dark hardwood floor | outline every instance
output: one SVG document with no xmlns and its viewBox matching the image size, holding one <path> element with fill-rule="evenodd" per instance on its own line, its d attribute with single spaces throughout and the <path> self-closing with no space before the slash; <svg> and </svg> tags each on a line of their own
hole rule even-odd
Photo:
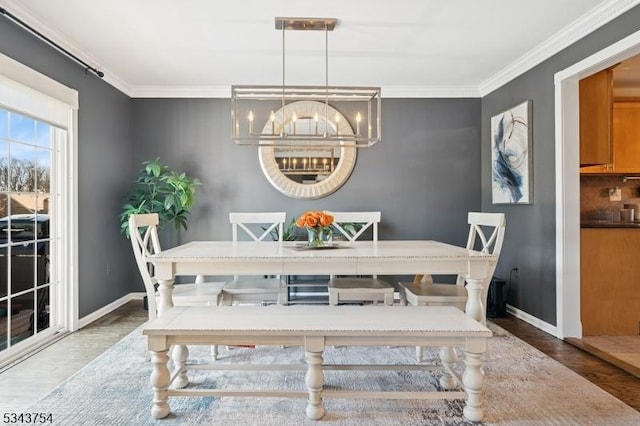
<svg viewBox="0 0 640 426">
<path fill-rule="evenodd" d="M 550 335 L 512 316 L 508 316 L 504 318 L 492 318 L 493 322 L 562 364 L 638 411 L 640 411 L 640 379 L 612 365 L 607 362 Z"/>
</svg>

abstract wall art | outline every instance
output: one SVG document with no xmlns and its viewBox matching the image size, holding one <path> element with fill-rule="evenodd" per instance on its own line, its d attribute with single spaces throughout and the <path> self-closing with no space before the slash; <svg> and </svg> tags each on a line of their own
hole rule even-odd
<svg viewBox="0 0 640 426">
<path fill-rule="evenodd" d="M 532 204 L 532 152 L 531 141 L 532 137 L 531 101 L 527 100 L 491 118 L 492 200 L 493 204 Z"/>
</svg>

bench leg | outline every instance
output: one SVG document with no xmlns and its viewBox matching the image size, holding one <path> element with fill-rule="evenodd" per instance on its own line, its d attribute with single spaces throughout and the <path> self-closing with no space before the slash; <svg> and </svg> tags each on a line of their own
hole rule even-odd
<svg viewBox="0 0 640 426">
<path fill-rule="evenodd" d="M 153 390 L 153 405 L 151 411 L 152 417 L 156 419 L 160 419 L 168 416 L 170 410 L 168 402 L 168 397 L 167 390 L 170 378 L 170 373 L 167 364 L 169 359 L 168 354 L 168 349 L 157 351 L 151 351 L 151 361 L 153 365 L 153 369 L 150 380 Z"/>
<path fill-rule="evenodd" d="M 314 420 L 317 420 L 323 417 L 325 413 L 322 397 L 322 393 L 324 380 L 324 375 L 322 369 L 323 358 L 322 355 L 323 351 L 317 352 L 305 351 L 305 358 L 307 365 L 307 371 L 305 377 L 305 382 L 307 386 L 309 394 L 306 410 L 307 417 Z"/>
<path fill-rule="evenodd" d="M 339 301 L 339 295 L 337 290 L 330 288 L 329 289 L 329 305 L 334 306 L 338 305 Z"/>
<path fill-rule="evenodd" d="M 181 389 L 187 386 L 189 382 L 185 365 L 189 355 L 188 349 L 186 345 L 175 345 L 172 350 L 171 357 L 174 364 L 174 369 L 179 372 L 174 380 L 174 384 L 176 388 Z"/>
<path fill-rule="evenodd" d="M 449 390 L 456 388 L 457 382 L 449 372 L 447 369 L 453 370 L 455 368 L 457 360 L 457 355 L 456 351 L 454 347 L 441 347 L 439 353 L 440 359 L 443 366 L 445 366 L 445 369 L 440 379 L 440 384 L 444 389 Z"/>
<path fill-rule="evenodd" d="M 219 350 L 218 345 L 212 345 L 210 349 L 212 360 L 217 360 L 219 355 Z"/>
<path fill-rule="evenodd" d="M 392 306 L 394 302 L 394 294 L 392 293 L 386 293 L 384 296 L 384 301 L 385 305 L 390 306 Z"/>
<path fill-rule="evenodd" d="M 481 394 L 483 385 L 484 375 L 482 368 L 482 354 L 466 352 L 465 359 L 465 368 L 462 379 L 467 396 L 466 404 L 463 410 L 464 417 L 472 421 L 477 422 L 481 421 L 483 417 L 482 398 Z"/>
</svg>

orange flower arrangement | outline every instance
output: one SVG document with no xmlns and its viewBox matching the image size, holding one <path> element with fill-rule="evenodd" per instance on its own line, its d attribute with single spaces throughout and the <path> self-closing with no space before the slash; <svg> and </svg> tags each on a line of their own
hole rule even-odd
<svg viewBox="0 0 640 426">
<path fill-rule="evenodd" d="M 326 242 L 331 240 L 331 227 L 330 227 L 334 220 L 334 216 L 322 211 L 307 211 L 300 216 L 296 221 L 296 225 L 301 228 L 306 228 L 308 232 L 308 245 L 312 247 L 321 247 L 326 245 Z"/>
<path fill-rule="evenodd" d="M 307 211 L 300 216 L 296 221 L 296 225 L 301 228 L 314 229 L 320 230 L 322 228 L 328 228 L 332 224 L 334 220 L 333 216 L 325 212 L 321 211 Z"/>
</svg>

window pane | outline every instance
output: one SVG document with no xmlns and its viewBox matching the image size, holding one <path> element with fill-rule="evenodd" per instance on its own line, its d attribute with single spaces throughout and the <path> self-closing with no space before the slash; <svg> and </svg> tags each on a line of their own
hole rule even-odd
<svg viewBox="0 0 640 426">
<path fill-rule="evenodd" d="M 8 295 L 8 269 L 7 265 L 8 263 L 7 248 L 3 246 L 0 250 L 0 300 Z M 6 306 L 6 302 L 0 302 L 0 306 Z M 2 317 L 1 313 L 0 317 Z"/>
<path fill-rule="evenodd" d="M 9 115 L 9 137 L 13 140 L 35 144 L 35 133 L 36 123 L 34 119 L 16 113 L 10 112 Z"/>
<path fill-rule="evenodd" d="M 37 196 L 38 215 L 48 215 L 50 211 L 50 194 L 46 193 L 39 193 L 35 195 Z M 48 234 L 48 222 L 47 224 L 47 236 Z M 47 219 L 48 221 L 48 216 Z"/>
<path fill-rule="evenodd" d="M 35 174 L 36 152 L 35 147 L 15 143 L 11 143 L 10 171 L 9 175 L 10 183 L 10 190 L 17 192 L 31 192 L 35 191 Z"/>
<path fill-rule="evenodd" d="M 37 243 L 36 268 L 36 284 L 39 286 L 49 283 L 49 266 L 48 262 L 49 256 L 49 242 L 45 241 L 41 241 Z"/>
<path fill-rule="evenodd" d="M 7 311 L 6 302 L 0 302 L 0 350 L 5 350 L 8 346 L 8 326 L 7 315 L 8 317 Z"/>
<path fill-rule="evenodd" d="M 49 327 L 50 304 L 49 291 L 49 287 L 45 287 L 37 291 L 38 302 L 37 304 L 38 320 L 37 327 L 38 327 L 37 331 L 43 330 Z"/>
<path fill-rule="evenodd" d="M 3 109 L 0 109 L 0 138 L 6 138 L 8 135 L 8 111 Z"/>
<path fill-rule="evenodd" d="M 50 191 L 51 160 L 51 151 L 45 150 L 38 150 L 37 153 L 36 176 L 36 191 L 41 192 L 49 193 Z"/>
<path fill-rule="evenodd" d="M 34 331 L 33 329 L 32 322 L 34 315 L 34 301 L 35 291 L 23 295 L 12 299 L 11 300 L 11 319 L 12 321 L 10 333 L 12 345 L 32 335 Z"/>
<path fill-rule="evenodd" d="M 0 191 L 9 191 L 9 176 L 8 172 L 9 166 L 9 157 L 8 142 L 0 139 Z"/>
<path fill-rule="evenodd" d="M 10 259 L 11 263 L 11 294 L 16 294 L 31 289 L 35 289 L 34 277 L 35 265 L 34 248 L 34 244 L 29 244 L 23 249 L 19 246 L 12 246 Z"/>
<path fill-rule="evenodd" d="M 26 250 L 24 244 L 32 243 L 35 239 L 36 228 L 35 215 L 31 214 L 15 214 L 15 210 L 18 209 L 17 205 L 29 204 L 29 199 L 34 197 L 30 194 L 26 194 L 22 195 L 12 195 L 12 210 L 13 214 L 6 220 L 0 219 L 1 222 L 8 223 L 9 228 L 7 229 L 9 242 L 14 243 L 21 243 L 21 247 L 16 249 L 13 254 L 23 254 Z"/>
<path fill-rule="evenodd" d="M 51 146 L 51 125 L 41 122 L 37 122 L 36 127 L 36 144 L 41 147 L 50 148 Z"/>
<path fill-rule="evenodd" d="M 0 193 L 0 220 L 4 219 L 8 220 L 9 209 L 8 200 L 9 198 L 7 194 Z M 7 236 L 8 235 L 4 234 L 0 233 L 0 239 L 5 239 L 6 241 Z M 0 244 L 4 243 L 0 240 Z"/>
</svg>

